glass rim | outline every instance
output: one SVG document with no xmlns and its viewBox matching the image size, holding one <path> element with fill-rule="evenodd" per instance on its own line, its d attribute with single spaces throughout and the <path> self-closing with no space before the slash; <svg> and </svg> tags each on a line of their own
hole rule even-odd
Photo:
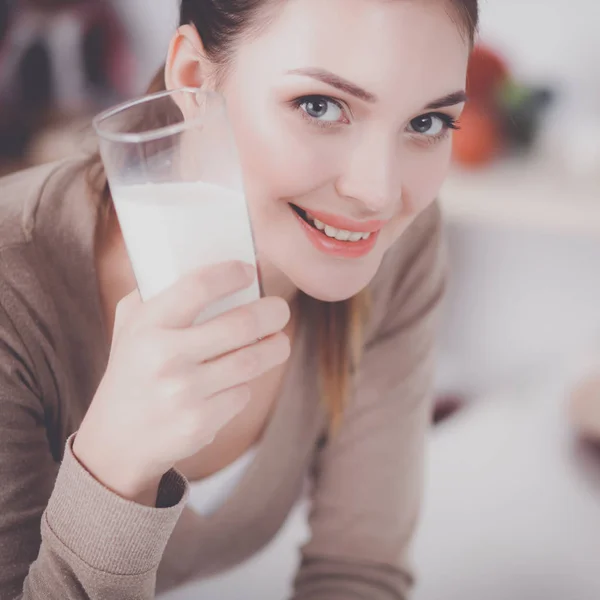
<svg viewBox="0 0 600 600">
<path fill-rule="evenodd" d="M 155 141 L 162 138 L 181 133 L 189 128 L 202 123 L 207 119 L 205 115 L 188 120 L 184 120 L 179 123 L 156 128 L 141 133 L 123 132 L 112 132 L 102 128 L 102 124 L 107 120 L 134 107 L 165 97 L 180 93 L 201 94 L 218 100 L 221 111 L 225 110 L 225 101 L 223 95 L 217 92 L 195 87 L 184 87 L 171 90 L 166 90 L 144 95 L 109 108 L 95 116 L 92 121 L 93 128 L 99 137 L 108 141 L 123 143 L 141 143 Z"/>
</svg>

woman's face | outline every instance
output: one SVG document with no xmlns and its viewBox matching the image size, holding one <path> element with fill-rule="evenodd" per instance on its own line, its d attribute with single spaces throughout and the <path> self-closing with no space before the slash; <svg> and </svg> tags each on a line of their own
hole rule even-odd
<svg viewBox="0 0 600 600">
<path fill-rule="evenodd" d="M 469 46 L 446 1 L 322 0 L 286 0 L 266 29 L 253 41 L 240 44 L 222 87 L 240 151 L 259 258 L 263 271 L 270 280 L 282 276 L 311 296 L 328 301 L 344 300 L 365 288 L 374 277 L 387 250 L 416 218 L 435 198 L 448 171 L 451 149 L 451 129 L 463 107 Z"/>
</svg>

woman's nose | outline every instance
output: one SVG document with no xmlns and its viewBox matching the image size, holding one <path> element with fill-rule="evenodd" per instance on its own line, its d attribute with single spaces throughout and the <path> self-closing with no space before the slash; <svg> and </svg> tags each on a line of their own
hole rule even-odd
<svg viewBox="0 0 600 600">
<path fill-rule="evenodd" d="M 402 185 L 397 145 L 395 141 L 378 139 L 369 143 L 365 140 L 350 150 L 344 171 L 339 175 L 336 187 L 339 196 L 354 200 L 357 204 L 356 210 L 369 215 L 388 216 L 397 211 L 402 202 Z"/>
</svg>

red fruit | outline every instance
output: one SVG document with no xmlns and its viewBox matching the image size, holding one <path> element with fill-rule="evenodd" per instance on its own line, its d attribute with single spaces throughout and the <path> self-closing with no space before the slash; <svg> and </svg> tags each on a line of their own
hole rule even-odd
<svg viewBox="0 0 600 600">
<path fill-rule="evenodd" d="M 487 103 L 494 102 L 498 89 L 509 79 L 510 75 L 508 67 L 504 60 L 495 52 L 489 48 L 482 45 L 476 45 L 472 53 L 470 58 L 467 76 L 467 93 L 470 99 L 478 102 Z"/>
<path fill-rule="evenodd" d="M 460 119 L 460 129 L 454 133 L 453 144 L 453 157 L 456 162 L 464 166 L 482 166 L 492 161 L 498 153 L 502 145 L 502 136 L 494 114 L 481 105 L 475 103 L 471 103 L 466 106 Z"/>
</svg>

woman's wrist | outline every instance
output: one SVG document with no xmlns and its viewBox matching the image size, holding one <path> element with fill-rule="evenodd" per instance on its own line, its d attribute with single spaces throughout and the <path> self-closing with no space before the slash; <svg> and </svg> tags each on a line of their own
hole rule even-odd
<svg viewBox="0 0 600 600">
<path fill-rule="evenodd" d="M 86 438 L 79 433 L 75 436 L 72 448 L 75 458 L 97 481 L 112 492 L 125 499 L 146 506 L 155 507 L 160 483 L 164 474 L 156 475 L 143 474 L 135 469 L 129 468 L 123 458 L 113 460 L 107 452 L 94 452 L 94 445 L 88 444 Z"/>
</svg>

